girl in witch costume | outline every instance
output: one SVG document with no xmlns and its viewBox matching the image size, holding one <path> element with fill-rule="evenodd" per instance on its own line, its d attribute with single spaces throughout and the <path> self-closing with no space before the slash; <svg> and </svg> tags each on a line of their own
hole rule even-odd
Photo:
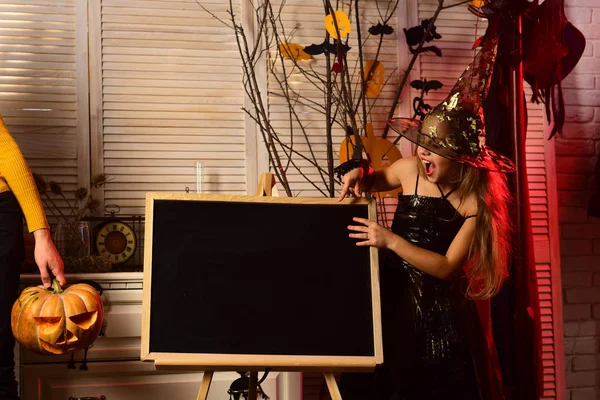
<svg viewBox="0 0 600 400">
<path fill-rule="evenodd" d="M 343 399 L 350 400 L 504 399 L 495 349 L 488 321 L 481 320 L 474 300 L 485 300 L 497 294 L 507 274 L 510 245 L 509 195 L 505 173 L 515 171 L 514 162 L 485 146 L 485 129 L 481 104 L 487 93 L 496 50 L 496 40 L 487 40 L 444 101 L 418 122 L 399 118 L 389 121 L 391 128 L 418 145 L 415 157 L 404 157 L 385 169 L 373 170 L 365 161 L 343 164 L 339 168 L 342 181 L 341 199 L 352 190 L 359 197 L 361 192 L 386 191 L 402 186 L 403 192 L 399 197 L 391 231 L 376 223 L 362 218 L 354 218 L 354 224 L 348 227 L 350 237 L 357 240 L 356 246 L 374 246 L 381 249 L 380 270 L 384 362 L 371 374 L 343 374 L 341 384 Z"/>
</svg>

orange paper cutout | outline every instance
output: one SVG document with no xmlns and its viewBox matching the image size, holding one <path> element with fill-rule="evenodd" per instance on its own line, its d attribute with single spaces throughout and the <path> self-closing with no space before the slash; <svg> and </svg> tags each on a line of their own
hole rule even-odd
<svg viewBox="0 0 600 400">
<path fill-rule="evenodd" d="M 341 36 L 347 36 L 351 31 L 351 23 L 348 17 L 345 12 L 341 10 L 337 10 L 335 13 L 337 23 L 337 27 Z M 338 39 L 337 33 L 333 21 L 333 17 L 331 13 L 325 17 L 325 21 L 324 21 L 327 31 L 334 39 Z"/>
<path fill-rule="evenodd" d="M 380 93 L 385 79 L 384 72 L 385 70 L 383 65 L 380 61 L 368 60 L 365 64 L 364 70 L 364 74 L 366 87 L 366 97 L 371 98 L 377 97 Z M 371 77 L 369 80 L 369 76 L 371 69 L 372 71 Z M 373 65 L 375 62 L 375 66 Z"/>
<path fill-rule="evenodd" d="M 373 132 L 373 126 L 369 122 L 366 126 L 366 136 L 361 138 L 363 146 L 363 151 L 369 155 L 372 168 L 377 169 L 387 167 L 402 157 L 401 153 L 397 147 L 393 143 L 386 139 L 376 137 Z M 354 136 L 350 136 L 343 140 L 340 146 L 340 164 L 347 161 L 353 152 L 355 140 Z M 402 192 L 402 188 L 400 187 L 393 190 L 384 192 L 371 192 L 378 193 L 381 197 L 390 196 L 394 198 L 398 196 Z"/>
<path fill-rule="evenodd" d="M 303 50 L 304 47 L 298 44 L 290 43 L 279 43 L 279 50 L 283 57 L 288 59 L 299 60 L 310 60 L 312 57 Z"/>
</svg>

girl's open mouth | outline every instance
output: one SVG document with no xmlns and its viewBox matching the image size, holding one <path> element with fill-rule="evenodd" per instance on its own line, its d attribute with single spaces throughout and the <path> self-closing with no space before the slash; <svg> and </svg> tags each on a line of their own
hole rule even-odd
<svg viewBox="0 0 600 400">
<path fill-rule="evenodd" d="M 424 159 L 422 159 L 422 163 L 424 167 L 425 173 L 427 176 L 431 176 L 433 173 L 435 169 L 435 165 L 429 161 Z"/>
</svg>

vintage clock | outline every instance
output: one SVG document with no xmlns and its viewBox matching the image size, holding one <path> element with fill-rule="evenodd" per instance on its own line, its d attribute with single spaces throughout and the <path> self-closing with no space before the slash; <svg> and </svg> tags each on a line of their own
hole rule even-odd
<svg viewBox="0 0 600 400">
<path fill-rule="evenodd" d="M 126 223 L 119 221 L 110 221 L 103 224 L 98 231 L 96 235 L 96 249 L 99 255 L 104 257 L 113 263 L 124 263 L 132 257 L 136 249 L 137 243 L 137 239 L 134 230 Z"/>
</svg>

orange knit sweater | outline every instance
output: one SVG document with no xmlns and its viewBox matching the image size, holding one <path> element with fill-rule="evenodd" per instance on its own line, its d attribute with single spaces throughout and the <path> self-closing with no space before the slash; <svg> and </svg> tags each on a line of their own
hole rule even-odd
<svg viewBox="0 0 600 400">
<path fill-rule="evenodd" d="M 17 144 L 10 134 L 1 116 L 0 117 L 0 193 L 5 191 L 12 190 L 22 209 L 30 232 L 43 228 L 49 227 L 41 200 L 31 172 Z"/>
</svg>

